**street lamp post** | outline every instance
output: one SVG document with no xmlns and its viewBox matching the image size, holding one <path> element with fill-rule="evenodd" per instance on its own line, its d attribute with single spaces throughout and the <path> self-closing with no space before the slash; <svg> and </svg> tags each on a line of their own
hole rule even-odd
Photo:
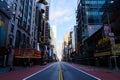
<svg viewBox="0 0 120 80">
<path fill-rule="evenodd" d="M 111 44 L 111 48 L 112 50 L 111 51 L 114 56 L 113 55 L 115 66 L 115 70 L 118 71 L 119 69 L 117 65 L 117 58 L 116 60 L 117 57 L 115 52 L 114 49 L 115 44 L 114 33 L 111 32 L 110 19 L 110 17 L 108 11 L 107 12 L 107 21 L 110 28 L 110 32 L 109 35 Z M 114 0 L 110 1 L 110 4 L 113 4 L 115 2 L 113 1 Z M 108 8 L 107 7 L 107 9 L 108 9 Z"/>
<path fill-rule="evenodd" d="M 115 58 L 117 58 L 116 54 L 114 50 L 115 45 L 114 34 L 115 33 L 109 33 L 110 40 L 111 44 L 112 51 L 111 51 L 114 56 L 113 55 L 115 66 L 115 70 L 118 71 L 119 69 L 117 65 L 117 59 Z"/>
</svg>

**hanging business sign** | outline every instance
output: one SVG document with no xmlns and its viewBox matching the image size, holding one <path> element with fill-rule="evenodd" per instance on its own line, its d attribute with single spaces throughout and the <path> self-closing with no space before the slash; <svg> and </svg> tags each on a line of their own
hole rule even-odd
<svg viewBox="0 0 120 80">
<path fill-rule="evenodd" d="M 114 33 L 109 33 L 110 41 L 113 46 L 115 44 Z"/>
<path fill-rule="evenodd" d="M 105 37 L 109 36 L 109 32 L 111 35 L 110 31 L 110 27 L 107 25 L 105 25 L 104 28 L 104 35 Z"/>
<path fill-rule="evenodd" d="M 114 44 L 113 51 L 113 55 L 120 55 L 120 44 L 116 44 L 115 46 Z"/>
</svg>

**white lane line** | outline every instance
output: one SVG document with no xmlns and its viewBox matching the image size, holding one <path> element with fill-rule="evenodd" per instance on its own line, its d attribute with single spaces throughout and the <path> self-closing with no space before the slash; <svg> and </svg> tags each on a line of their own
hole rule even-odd
<svg viewBox="0 0 120 80">
<path fill-rule="evenodd" d="M 45 68 L 29 76 L 21 80 L 25 80 L 41 72 L 47 69 L 57 63 L 54 63 Z"/>
<path fill-rule="evenodd" d="M 82 70 L 78 69 L 75 67 L 67 63 L 65 63 L 65 64 L 70 66 L 79 71 L 84 73 L 85 74 L 90 76 L 98 80 L 102 80 L 101 79 L 88 73 Z"/>
</svg>

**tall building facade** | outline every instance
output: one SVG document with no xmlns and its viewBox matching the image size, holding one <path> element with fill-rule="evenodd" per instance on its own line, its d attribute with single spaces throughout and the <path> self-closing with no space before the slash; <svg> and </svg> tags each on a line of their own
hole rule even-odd
<svg viewBox="0 0 120 80">
<path fill-rule="evenodd" d="M 68 33 L 65 33 L 64 36 L 64 42 L 66 42 L 65 45 L 68 45 Z"/>
<path fill-rule="evenodd" d="M 41 3 L 37 3 L 36 10 L 36 16 L 35 21 L 37 29 L 37 46 L 38 50 L 43 51 L 44 51 L 43 45 L 44 41 L 44 36 L 43 38 L 44 34 L 44 21 L 45 23 L 44 19 L 45 9 L 45 5 Z"/>
<path fill-rule="evenodd" d="M 68 56 L 68 33 L 65 33 L 64 36 L 63 47 L 62 45 L 63 49 L 63 60 L 65 60 L 66 61 L 68 57 L 67 54 Z"/>
<path fill-rule="evenodd" d="M 120 1 L 118 0 L 79 0 L 78 4 L 77 13 L 77 24 L 78 24 L 76 28 L 77 28 L 77 35 L 78 41 L 80 41 L 78 45 L 79 49 L 79 53 L 81 53 L 79 58 L 82 60 L 78 61 L 83 64 L 95 65 L 97 66 L 114 68 L 117 70 L 120 65 L 119 66 L 120 60 L 119 62 L 120 56 L 119 56 L 120 51 L 119 46 L 120 41 L 119 34 L 120 29 L 119 28 L 119 15 L 118 15 L 120 11 L 119 10 Z M 113 47 L 114 44 L 114 49 Z M 87 38 L 86 36 L 87 34 Z M 116 56 L 118 57 L 115 57 Z"/>
<path fill-rule="evenodd" d="M 50 29 L 49 18 L 49 4 L 47 3 L 50 3 L 45 1 L 47 0 L 39 0 L 38 3 L 38 5 L 40 9 L 38 9 L 36 13 L 37 15 L 36 16 L 36 20 L 38 28 L 38 34 L 37 32 L 38 36 L 37 34 L 38 40 L 39 49 L 45 54 L 43 55 L 47 55 L 49 59 L 49 57 L 51 57 L 53 51 L 50 43 L 51 43 Z M 42 5 L 41 3 L 42 1 Z"/>
<path fill-rule="evenodd" d="M 9 33 L 10 34 L 9 43 L 10 44 L 14 46 L 16 47 L 14 48 L 24 48 L 22 47 L 26 48 L 30 48 L 34 46 L 36 44 L 32 45 L 34 42 L 32 41 L 32 37 L 33 37 L 31 29 L 32 30 L 36 28 L 34 28 L 35 26 L 35 8 L 36 4 L 35 0 L 34 1 L 32 0 L 13 0 L 10 4 L 12 8 L 13 14 L 11 21 Z"/>
<path fill-rule="evenodd" d="M 68 59 L 70 59 L 73 52 L 73 31 L 71 31 L 69 32 L 68 43 L 68 51 L 67 56 L 68 54 Z"/>
<path fill-rule="evenodd" d="M 51 28 L 50 26 L 50 33 L 51 41 L 51 45 L 53 48 L 53 54 L 58 54 L 55 52 L 56 48 L 56 42 L 55 33 L 52 26 Z"/>
<path fill-rule="evenodd" d="M 76 15 L 77 29 L 77 34 L 79 35 L 77 35 L 79 43 L 78 42 L 78 46 L 80 51 L 80 45 L 81 47 L 83 43 L 84 45 L 84 41 L 99 29 L 100 29 L 100 28 L 102 24 L 102 19 L 101 19 L 103 12 L 100 11 L 100 9 L 105 2 L 105 0 L 79 0 L 78 2 L 76 14 L 78 15 Z"/>
<path fill-rule="evenodd" d="M 7 59 L 9 54 L 5 51 L 7 51 L 6 47 L 8 46 L 9 40 L 9 36 L 10 36 L 8 32 L 9 32 L 9 24 L 12 17 L 12 11 L 8 3 L 4 0 L 0 0 L 0 66 L 4 66 L 4 68 L 7 64 L 8 63 L 8 59 Z"/>
<path fill-rule="evenodd" d="M 78 48 L 77 35 L 77 28 L 78 27 L 74 26 L 74 32 L 73 30 L 74 34 L 73 37 L 74 35 L 74 41 L 75 51 L 78 55 Z"/>
<path fill-rule="evenodd" d="M 104 50 L 108 48 L 106 47 L 110 47 L 109 46 L 101 48 L 97 48 L 99 49 L 98 52 L 99 50 L 99 55 L 102 55 L 103 59 L 104 57 L 104 62 L 107 62 L 103 65 L 106 66 L 106 65 L 111 68 L 115 68 L 117 71 L 120 67 L 120 23 L 119 25 L 120 18 L 120 14 L 119 16 L 120 12 L 120 0 L 106 0 L 105 4 L 102 6 L 101 10 L 105 12 L 104 13 L 102 17 L 103 23 L 103 27 L 104 33 L 103 38 L 109 37 L 107 38 L 109 38 L 109 42 L 111 42 L 107 45 L 111 45 L 109 52 L 103 55 L 102 54 L 101 52 L 100 54 L 100 50 Z M 104 56 L 107 54 L 109 56 Z M 102 60 L 98 60 L 101 62 L 102 62 Z M 113 34 L 113 36 L 109 35 L 112 34 Z M 105 43 L 102 43 L 103 46 Z M 98 56 L 99 59 L 101 56 Z M 98 46 L 101 47 L 101 46 L 102 45 Z M 116 56 L 118 57 L 115 57 Z M 105 60 L 106 59 L 108 60 Z"/>
<path fill-rule="evenodd" d="M 39 32 L 44 30 L 43 26 L 44 28 L 44 22 L 42 20 L 43 20 L 41 16 L 38 16 L 39 18 L 40 19 L 36 20 L 36 15 L 37 15 L 36 8 L 37 10 L 36 5 L 37 3 L 46 4 L 48 3 L 44 0 L 0 0 L 0 39 L 3 39 L 1 40 L 0 41 L 0 47 L 3 46 L 7 48 L 8 45 L 10 45 L 14 46 L 15 54 L 19 54 L 19 53 L 23 54 L 24 52 L 25 51 L 21 52 L 20 53 L 20 49 L 25 49 L 30 48 L 28 49 L 33 49 L 37 50 L 38 48 L 38 46 L 37 46 L 41 38 L 40 39 L 41 35 L 41 32 Z M 4 62 L 5 60 L 2 60 L 2 63 L 6 64 L 8 62 Z M 40 11 L 41 12 L 37 14 L 40 14 L 41 13 L 42 16 L 42 11 L 44 10 L 40 9 Z M 5 56 L 5 59 L 9 58 L 6 56 Z M 42 21 L 40 23 L 39 20 L 41 20 Z M 1 32 L 2 29 L 2 34 Z M 1 47 L 0 49 L 1 51 Z M 36 22 L 37 21 L 39 22 Z M 3 27 L 4 26 L 6 27 Z"/>
<path fill-rule="evenodd" d="M 0 3 L 0 46 L 5 46 L 6 47 L 9 41 L 8 39 L 9 37 L 9 32 L 8 34 L 9 28 L 9 26 L 10 20 L 12 16 L 12 11 L 9 5 L 5 0 L 1 0 Z"/>
</svg>

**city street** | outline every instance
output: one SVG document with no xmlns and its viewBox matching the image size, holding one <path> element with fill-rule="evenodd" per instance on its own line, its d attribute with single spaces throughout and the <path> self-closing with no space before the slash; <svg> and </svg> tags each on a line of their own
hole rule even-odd
<svg viewBox="0 0 120 80">
<path fill-rule="evenodd" d="M 64 80 L 101 80 L 93 76 L 88 74 L 89 73 L 85 73 L 72 67 L 71 66 L 66 64 L 62 62 L 62 66 L 63 76 Z"/>
<path fill-rule="evenodd" d="M 42 66 L 38 65 L 32 67 L 26 68 L 16 71 L 8 72 L 1 74 L 0 75 L 0 80 L 10 80 L 8 79 L 15 80 L 81 80 L 79 79 L 84 80 L 119 80 L 120 76 L 120 73 L 118 72 L 117 72 L 110 70 L 94 67 L 90 67 L 78 64 L 63 62 L 57 62 L 53 63 L 49 63 L 45 65 Z"/>
<path fill-rule="evenodd" d="M 0 0 L 0 80 L 120 80 L 120 0 L 73 0 L 68 2 L 68 0 Z"/>
<path fill-rule="evenodd" d="M 62 62 L 58 62 L 54 64 L 50 67 L 43 71 L 38 72 L 32 75 L 27 77 L 28 78 L 22 79 L 25 80 L 59 80 L 59 79 L 60 75 L 59 77 L 60 66 L 61 64 L 62 71 L 63 75 L 62 73 L 63 80 L 80 80 L 78 79 L 87 80 L 99 80 L 99 79 L 86 73 L 84 73 L 81 71 L 79 71 L 69 65 L 65 64 L 67 63 Z M 61 77 L 60 79 L 61 80 Z"/>
<path fill-rule="evenodd" d="M 59 80 L 59 63 L 56 63 L 54 64 L 50 67 L 46 69 L 43 71 L 38 72 L 22 80 Z"/>
</svg>

